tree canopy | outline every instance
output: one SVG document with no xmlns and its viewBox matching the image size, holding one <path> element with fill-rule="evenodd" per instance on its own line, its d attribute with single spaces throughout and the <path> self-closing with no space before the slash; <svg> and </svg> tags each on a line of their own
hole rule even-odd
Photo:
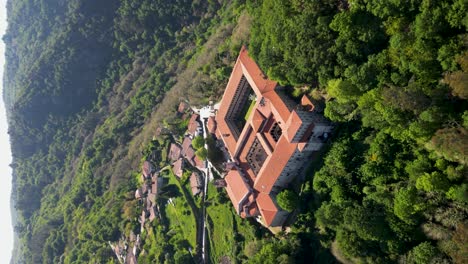
<svg viewBox="0 0 468 264">
<path fill-rule="evenodd" d="M 298 204 L 298 199 L 299 199 L 297 194 L 291 190 L 287 189 L 285 189 L 277 195 L 276 199 L 279 206 L 283 209 L 290 212 L 294 211 L 297 208 Z"/>
</svg>

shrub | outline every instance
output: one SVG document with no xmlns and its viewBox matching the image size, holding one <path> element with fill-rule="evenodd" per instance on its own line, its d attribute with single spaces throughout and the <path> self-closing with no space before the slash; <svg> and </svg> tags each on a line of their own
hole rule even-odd
<svg viewBox="0 0 468 264">
<path fill-rule="evenodd" d="M 205 141 L 202 136 L 197 136 L 192 140 L 192 144 L 193 148 L 197 150 L 204 147 Z"/>
<path fill-rule="evenodd" d="M 195 153 L 198 158 L 202 160 L 206 160 L 208 153 L 206 149 L 205 148 L 201 148 L 199 149 L 198 149 Z"/>
</svg>

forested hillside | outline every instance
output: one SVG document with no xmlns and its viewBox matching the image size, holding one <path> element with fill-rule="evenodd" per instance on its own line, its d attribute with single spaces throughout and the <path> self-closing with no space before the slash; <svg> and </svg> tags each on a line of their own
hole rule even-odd
<svg viewBox="0 0 468 264">
<path fill-rule="evenodd" d="M 136 182 L 134 174 L 138 169 L 145 145 L 150 141 L 163 118 L 172 118 L 176 123 L 174 110 L 180 99 L 176 93 L 183 89 L 191 90 L 195 94 L 202 88 L 204 94 L 193 97 L 209 101 L 211 94 L 218 93 L 230 72 L 220 71 L 216 80 L 209 77 L 218 68 L 207 69 L 202 73 L 196 70 L 204 64 L 223 65 L 234 59 L 227 50 L 236 24 L 241 12 L 236 1 L 223 3 L 198 1 L 102 1 L 98 3 L 78 0 L 74 1 L 8 1 L 9 28 L 4 40 L 7 45 L 4 100 L 7 104 L 13 155 L 14 185 L 12 198 L 19 217 L 15 229 L 21 244 L 15 251 L 13 263 L 101 263 L 114 260 L 114 256 L 108 242 L 118 240 L 127 224 L 137 220 L 125 218 L 121 211 L 124 202 L 133 195 Z M 202 74 L 209 87 L 202 87 L 202 80 L 191 79 Z M 236 51 L 242 43 L 240 39 L 231 41 Z M 175 85 L 181 87 L 172 91 L 172 95 L 164 95 Z M 223 45 L 224 49 L 212 50 L 213 46 Z"/>
<path fill-rule="evenodd" d="M 251 33 L 250 50 L 267 74 L 283 83 L 306 87 L 314 98 L 326 100 L 325 115 L 339 126 L 321 165 L 315 164 L 303 191 L 303 212 L 297 232 L 299 236 L 320 237 L 320 243 L 331 250 L 340 261 L 352 263 L 466 263 L 468 259 L 467 245 L 468 229 L 468 116 L 467 47 L 468 7 L 466 1 L 280 1 L 266 0 L 251 6 L 255 18 Z M 318 230 L 303 232 L 305 227 L 315 226 Z"/>
<path fill-rule="evenodd" d="M 167 138 L 158 137 L 156 131 L 162 127 L 177 137 L 184 132 L 184 123 L 176 113 L 178 103 L 185 99 L 195 106 L 219 100 L 241 45 L 245 45 L 267 75 L 289 88 L 293 97 L 308 93 L 328 118 L 336 123 L 335 132 L 318 162 L 311 163 L 300 196 L 296 222 L 287 233 L 273 236 L 256 226 L 246 228 L 256 239 L 240 242 L 239 236 L 212 242 L 213 247 L 222 244 L 228 252 L 213 248 L 214 262 L 227 259 L 232 263 L 334 263 L 338 260 L 345 263 L 467 263 L 468 211 L 468 89 L 467 85 L 468 57 L 468 4 L 464 0 L 444 1 L 417 0 L 401 1 L 264 0 L 260 1 L 119 0 L 85 1 L 8 0 L 8 28 L 4 40 L 7 46 L 3 97 L 7 107 L 12 148 L 14 173 L 12 199 L 19 218 L 15 230 L 21 244 L 16 249 L 12 263 L 117 263 L 109 244 L 138 228 L 136 204 L 133 198 L 141 163 L 155 149 L 164 155 Z M 177 240 L 164 241 L 170 234 L 154 224 L 154 237 L 146 234 L 142 261 L 179 263 L 193 259 Z M 212 215 L 231 204 L 213 205 Z M 240 234 L 244 230 L 234 230 L 231 234 Z"/>
</svg>

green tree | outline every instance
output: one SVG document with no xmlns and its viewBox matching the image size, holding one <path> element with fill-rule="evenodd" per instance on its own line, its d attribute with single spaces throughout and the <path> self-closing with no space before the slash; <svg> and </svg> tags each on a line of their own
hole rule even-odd
<svg viewBox="0 0 468 264">
<path fill-rule="evenodd" d="M 297 207 L 298 206 L 299 198 L 297 194 L 291 190 L 287 189 L 285 189 L 277 195 L 276 199 L 279 206 L 283 209 L 290 212 L 294 211 Z"/>
<path fill-rule="evenodd" d="M 192 141 L 192 145 L 195 150 L 197 150 L 204 147 L 205 141 L 203 137 L 201 136 L 196 136 Z"/>
<path fill-rule="evenodd" d="M 346 122 L 352 120 L 355 115 L 355 110 L 356 106 L 354 104 L 346 103 L 341 103 L 336 100 L 331 100 L 326 103 L 326 107 L 324 113 L 326 117 L 333 121 L 338 122 Z"/>
<path fill-rule="evenodd" d="M 410 224 L 414 224 L 418 222 L 417 214 L 423 210 L 424 210 L 424 205 L 422 199 L 418 196 L 416 188 L 412 187 L 407 188 L 403 188 L 397 191 L 395 195 L 394 206 L 394 211 L 395 215 L 405 222 Z"/>
<path fill-rule="evenodd" d="M 446 177 L 446 176 L 439 172 L 434 172 L 430 173 L 425 173 L 417 179 L 416 184 L 416 188 L 427 192 L 431 192 L 436 191 L 445 192 L 449 187 L 449 183 Z"/>
<path fill-rule="evenodd" d="M 343 223 L 343 218 L 344 210 L 343 206 L 341 206 L 337 204 L 331 202 L 325 201 L 315 213 L 315 217 L 318 225 L 324 228 L 336 229 L 337 228 Z"/>
<path fill-rule="evenodd" d="M 338 229 L 336 235 L 336 241 L 340 249 L 345 256 L 349 258 L 353 258 L 362 256 L 366 255 L 367 249 L 367 243 L 354 232 L 346 229 Z"/>
<path fill-rule="evenodd" d="M 347 80 L 337 79 L 333 79 L 328 81 L 327 88 L 326 88 L 329 96 L 333 98 L 336 98 L 338 102 L 343 103 L 345 103 L 356 102 L 359 97 L 362 93 L 358 88 L 349 81 Z"/>
<path fill-rule="evenodd" d="M 412 249 L 409 253 L 407 257 L 408 263 L 420 264 L 424 264 L 431 263 L 431 259 L 432 261 L 439 253 L 438 249 L 432 245 L 431 244 L 430 242 L 423 242 L 417 246 Z"/>
<path fill-rule="evenodd" d="M 194 263 L 193 259 L 188 250 L 184 249 L 180 249 L 176 251 L 174 255 L 174 260 L 176 264 Z"/>
<path fill-rule="evenodd" d="M 279 240 L 273 239 L 264 241 L 263 245 L 261 248 L 253 257 L 249 258 L 249 263 L 260 264 L 274 264 L 279 263 L 290 264 L 294 263 L 293 259 L 295 254 L 299 251 L 300 247 L 299 241 L 295 238 L 289 237 L 286 239 Z"/>
<path fill-rule="evenodd" d="M 249 258 L 253 257 L 256 254 L 261 250 L 262 246 L 262 241 L 256 240 L 252 241 L 249 241 L 246 245 L 244 250 L 244 254 Z"/>
<path fill-rule="evenodd" d="M 452 186 L 447 192 L 447 194 L 446 192 L 447 198 L 452 199 L 456 201 L 468 204 L 468 184 L 464 183 L 464 184 Z"/>
<path fill-rule="evenodd" d="M 344 215 L 344 225 L 350 230 L 356 231 L 357 235 L 365 240 L 384 241 L 388 240 L 391 233 L 386 223 L 385 217 L 385 213 L 383 208 L 373 208 L 370 206 L 363 207 L 361 206 L 355 206 L 353 207 L 346 207 Z"/>
<path fill-rule="evenodd" d="M 249 51 L 269 77 L 279 81 L 283 84 L 288 83 L 294 84 L 315 83 L 319 81 L 326 81 L 333 73 L 333 66 L 334 54 L 328 51 L 335 38 L 335 33 L 330 30 L 329 25 L 333 17 L 338 11 L 336 2 L 327 0 L 313 1 L 291 1 L 265 0 L 260 3 L 258 7 L 254 9 L 252 15 L 255 19 L 251 29 L 251 35 Z"/>
</svg>

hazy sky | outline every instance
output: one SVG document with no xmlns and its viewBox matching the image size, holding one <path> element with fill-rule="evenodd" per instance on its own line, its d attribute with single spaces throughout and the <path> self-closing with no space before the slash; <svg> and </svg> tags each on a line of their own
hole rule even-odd
<svg viewBox="0 0 468 264">
<path fill-rule="evenodd" d="M 7 124 L 5 110 L 2 97 L 0 92 L 0 178 L 1 176 L 0 192 L 0 263 L 9 263 L 10 261 L 13 247 L 13 229 L 11 221 L 10 208 L 11 176 L 11 169 L 9 165 L 11 162 L 11 155 L 8 135 L 7 134 Z M 6 0 L 0 0 L 0 36 L 4 35 L 6 28 Z M 0 79 L 3 80 L 3 68 L 5 63 L 5 59 L 4 55 L 5 49 L 3 41 L 0 41 Z M 0 91 L 3 90 L 3 83 L 1 80 L 0 83 Z"/>
</svg>

